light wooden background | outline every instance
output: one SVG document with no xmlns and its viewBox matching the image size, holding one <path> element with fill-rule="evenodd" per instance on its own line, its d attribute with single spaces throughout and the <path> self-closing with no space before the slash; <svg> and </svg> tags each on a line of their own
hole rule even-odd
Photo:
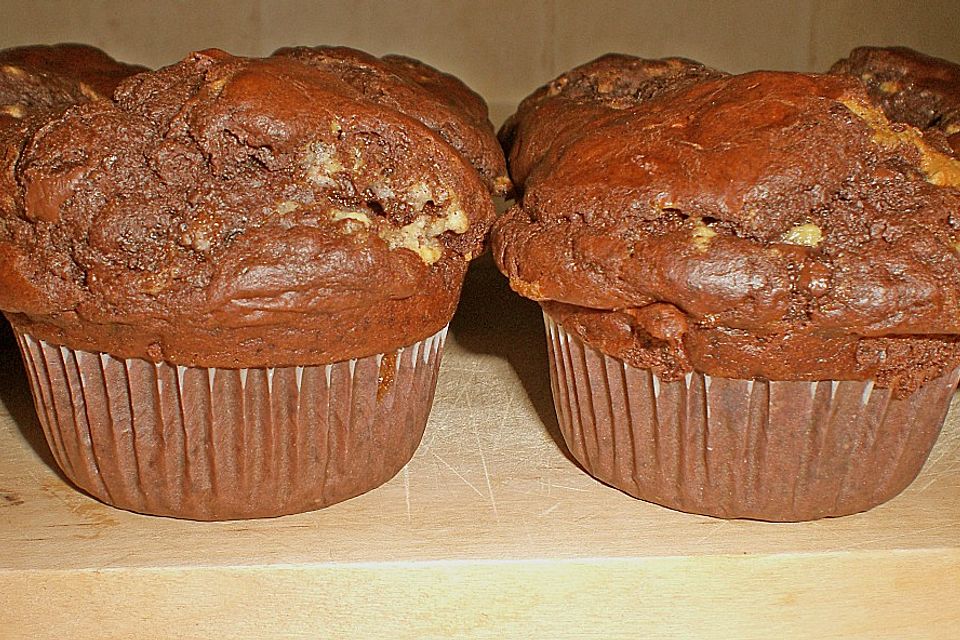
<svg viewBox="0 0 960 640">
<path fill-rule="evenodd" d="M 494 104 L 509 108 L 536 87 L 566 69 L 611 50 L 652 57 L 684 55 L 735 73 L 758 68 L 794 70 L 823 70 L 858 44 L 902 44 L 960 62 L 960 3 L 955 0 L 872 1 L 858 0 L 579 1 L 575 0 L 385 0 L 232 0 L 155 1 L 147 0 L 0 0 L 0 47 L 37 42 L 80 41 L 96 45 L 123 59 L 158 67 L 175 61 L 191 50 L 215 46 L 236 54 L 262 55 L 289 44 L 347 44 L 376 53 L 399 52 L 417 57 L 461 77 Z"/>
</svg>

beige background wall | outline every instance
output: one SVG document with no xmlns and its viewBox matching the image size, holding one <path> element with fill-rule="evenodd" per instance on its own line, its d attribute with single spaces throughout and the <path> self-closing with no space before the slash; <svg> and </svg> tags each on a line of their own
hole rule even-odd
<svg viewBox="0 0 960 640">
<path fill-rule="evenodd" d="M 122 0 L 0 0 L 0 47 L 38 42 L 79 41 L 95 44 L 122 59 L 157 66 L 173 62 L 192 49 L 216 46 L 237 54 L 264 55 L 283 45 L 332 43 L 352 45 L 376 53 L 399 52 L 417 57 L 460 76 L 495 105 L 509 108 L 530 91 L 563 70 L 611 50 L 652 57 L 683 55 L 732 72 L 753 69 L 823 70 L 857 44 L 902 44 L 960 62 L 960 2 L 953 0 L 876 1 L 844 0 L 601 1 L 571 0 L 386 1 L 360 0 L 309 1 L 303 0 L 170 1 Z"/>
</svg>

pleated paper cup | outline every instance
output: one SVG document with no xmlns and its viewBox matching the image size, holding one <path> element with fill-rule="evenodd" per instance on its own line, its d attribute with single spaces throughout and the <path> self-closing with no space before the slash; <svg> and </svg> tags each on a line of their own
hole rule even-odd
<svg viewBox="0 0 960 640">
<path fill-rule="evenodd" d="M 408 462 L 421 440 L 432 402 L 447 328 L 432 336 L 398 351 L 319 366 L 238 369 L 186 367 L 137 359 L 126 359 L 54 345 L 22 333 L 17 335 L 42 428 L 57 464 L 77 487 L 109 505 L 142 513 L 201 520 L 219 520 L 276 516 L 317 509 L 361 494 L 388 481 Z"/>
<path fill-rule="evenodd" d="M 635 497 L 682 511 L 726 518 L 746 518 L 775 521 L 798 521 L 863 512 L 896 496 L 916 478 L 938 437 L 960 374 L 960 368 L 949 372 L 902 398 L 870 381 L 774 381 L 725 379 L 694 372 L 677 381 L 663 381 L 650 370 L 635 368 L 586 344 L 545 314 L 554 402 L 563 438 L 573 457 L 594 477 Z"/>
</svg>

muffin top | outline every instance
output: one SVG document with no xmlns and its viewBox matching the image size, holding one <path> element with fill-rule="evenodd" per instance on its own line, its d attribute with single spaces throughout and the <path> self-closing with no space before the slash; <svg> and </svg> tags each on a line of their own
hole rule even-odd
<svg viewBox="0 0 960 640">
<path fill-rule="evenodd" d="M 273 56 L 289 57 L 337 76 L 372 103 L 403 113 L 418 120 L 433 130 L 463 155 L 477 169 L 490 191 L 502 195 L 509 185 L 503 152 L 495 137 L 485 101 L 458 79 L 412 58 L 396 55 L 387 55 L 379 58 L 349 47 L 321 46 L 281 48 Z"/>
<path fill-rule="evenodd" d="M 513 175 L 523 199 L 495 224 L 494 255 L 515 290 L 542 303 L 553 315 L 570 318 L 571 329 L 605 352 L 672 378 L 693 370 L 735 378 L 804 379 L 856 379 L 873 376 L 889 383 L 905 359 L 891 357 L 896 348 L 878 339 L 899 336 L 954 336 L 960 328 L 960 167 L 941 140 L 929 140 L 913 126 L 891 122 L 872 103 L 857 80 L 839 75 L 758 72 L 686 81 L 617 111 L 593 109 L 587 121 L 550 142 L 548 124 L 526 124 L 537 112 L 523 109 L 509 125 L 517 130 L 532 129 L 540 138 L 513 143 L 510 154 L 522 169 Z M 932 376 L 960 358 L 953 347 L 926 358 L 928 367 L 910 374 L 911 382 Z M 566 109 L 580 119 L 583 108 L 558 106 L 562 130 Z"/>
<path fill-rule="evenodd" d="M 495 143 L 490 124 L 474 125 L 486 107 L 457 81 L 409 60 L 397 61 L 398 74 L 377 74 L 380 91 L 354 68 L 376 65 L 364 54 L 340 49 L 286 53 L 263 59 L 238 58 L 216 49 L 195 53 L 176 65 L 127 79 L 117 88 L 115 99 L 76 106 L 34 128 L 20 148 L 11 141 L 4 149 L 0 189 L 14 195 L 0 214 L 0 306 L 16 326 L 60 345 L 187 365 L 231 367 L 313 365 L 388 351 L 430 335 L 450 320 L 466 265 L 481 249 L 494 213 L 490 195 L 502 167 L 483 150 Z M 441 136 L 436 124 L 456 123 L 462 134 Z M 342 64 L 314 64 L 313 57 L 341 60 Z M 458 88 L 436 98 L 447 84 Z"/>
<path fill-rule="evenodd" d="M 126 77 L 147 70 L 143 67 L 118 62 L 102 51 L 91 46 L 77 44 L 37 45 L 0 50 L 0 119 L 20 119 L 32 111 L 62 107 L 110 97 L 118 84 Z"/>
<path fill-rule="evenodd" d="M 834 64 L 829 72 L 854 76 L 862 81 L 871 97 L 879 104 L 889 119 L 909 124 L 928 132 L 938 132 L 946 136 L 954 152 L 960 152 L 960 66 L 952 62 L 926 55 L 905 47 L 857 47 L 845 58 Z"/>
<path fill-rule="evenodd" d="M 619 54 L 607 54 L 561 75 L 523 100 L 516 111 L 504 124 L 498 135 L 508 156 L 511 176 L 518 191 L 523 187 L 532 169 L 541 163 L 549 150 L 563 147 L 583 134 L 584 128 L 618 117 L 621 113 L 666 93 L 691 85 L 706 79 L 727 75 L 694 61 L 681 58 L 650 60 Z"/>
</svg>

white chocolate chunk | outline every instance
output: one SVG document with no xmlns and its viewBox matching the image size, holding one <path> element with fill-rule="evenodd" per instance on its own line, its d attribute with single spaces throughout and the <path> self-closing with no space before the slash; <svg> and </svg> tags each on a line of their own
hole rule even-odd
<svg viewBox="0 0 960 640">
<path fill-rule="evenodd" d="M 692 236 L 692 241 L 695 248 L 704 253 L 708 248 L 713 238 L 718 234 L 715 231 L 698 220 L 693 229 Z"/>
<path fill-rule="evenodd" d="M 22 119 L 25 115 L 25 111 L 22 105 L 16 104 L 11 104 L 0 107 L 0 112 L 1 112 L 10 116 L 17 119 Z"/>
<path fill-rule="evenodd" d="M 426 204 L 434 198 L 433 194 L 429 187 L 424 182 L 420 182 L 413 185 L 405 194 L 405 201 L 418 211 L 422 211 Z"/>
<path fill-rule="evenodd" d="M 816 247 L 823 239 L 822 231 L 816 224 L 810 223 L 806 223 L 794 227 L 789 230 L 783 235 L 782 240 L 784 243 L 810 247 Z"/>
<path fill-rule="evenodd" d="M 300 165 L 306 170 L 306 178 L 316 184 L 323 187 L 332 187 L 337 184 L 333 177 L 345 169 L 337 157 L 335 148 L 331 145 L 321 142 L 317 142 L 308 146 L 307 152 Z"/>
<path fill-rule="evenodd" d="M 330 210 L 330 217 L 336 222 L 344 220 L 351 220 L 360 222 L 367 226 L 371 225 L 371 219 L 367 213 L 360 211 L 338 209 Z"/>
<path fill-rule="evenodd" d="M 394 227 L 386 227 L 380 230 L 379 235 L 387 242 L 391 249 L 403 248 L 417 253 L 425 264 L 432 265 L 442 257 L 443 246 L 436 237 L 449 231 L 460 235 L 469 229 L 469 220 L 465 213 L 458 207 L 451 207 L 449 214 L 439 218 L 427 216 L 420 216 L 410 223 L 398 229 Z"/>
<path fill-rule="evenodd" d="M 297 202 L 288 200 L 279 203 L 275 209 L 276 213 L 282 216 L 292 212 L 299 208 L 300 204 Z"/>
</svg>

